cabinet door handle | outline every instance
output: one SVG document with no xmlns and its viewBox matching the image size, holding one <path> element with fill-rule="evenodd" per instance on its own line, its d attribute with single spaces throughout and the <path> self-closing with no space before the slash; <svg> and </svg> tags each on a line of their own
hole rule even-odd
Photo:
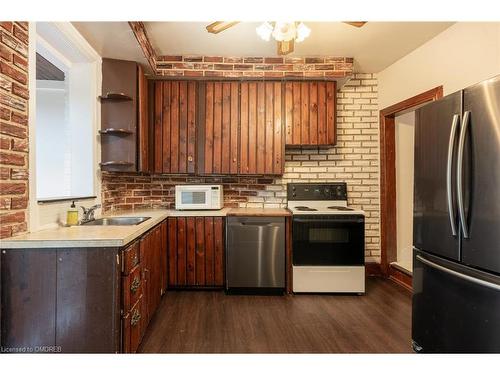
<svg viewBox="0 0 500 375">
<path fill-rule="evenodd" d="M 193 157 L 191 156 L 192 155 L 188 156 L 188 161 L 191 162 L 193 161 Z"/>
<path fill-rule="evenodd" d="M 140 285 L 140 278 L 136 276 L 132 282 L 130 288 L 130 290 L 134 293 L 139 289 Z"/>
</svg>

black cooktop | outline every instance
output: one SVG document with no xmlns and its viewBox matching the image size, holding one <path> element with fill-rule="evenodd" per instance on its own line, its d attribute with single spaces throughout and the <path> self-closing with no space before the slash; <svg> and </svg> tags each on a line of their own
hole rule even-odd
<svg viewBox="0 0 500 375">
<path fill-rule="evenodd" d="M 296 206 L 295 209 L 299 211 L 317 211 L 317 209 L 312 208 L 305 206 Z"/>
<path fill-rule="evenodd" d="M 353 209 L 348 207 L 342 206 L 328 206 L 330 207 L 326 207 L 329 209 L 343 211 L 352 211 Z"/>
</svg>

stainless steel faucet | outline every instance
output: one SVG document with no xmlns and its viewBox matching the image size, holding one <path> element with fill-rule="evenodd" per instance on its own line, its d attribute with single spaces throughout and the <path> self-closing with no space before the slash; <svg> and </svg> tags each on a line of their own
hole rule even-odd
<svg viewBox="0 0 500 375">
<path fill-rule="evenodd" d="M 95 210 L 101 207 L 101 204 L 96 204 L 96 205 L 89 207 L 91 208 L 86 208 L 83 206 L 79 206 L 82 208 L 83 212 L 83 217 L 81 221 L 80 222 L 81 224 L 89 222 L 95 220 L 94 216 Z"/>
</svg>

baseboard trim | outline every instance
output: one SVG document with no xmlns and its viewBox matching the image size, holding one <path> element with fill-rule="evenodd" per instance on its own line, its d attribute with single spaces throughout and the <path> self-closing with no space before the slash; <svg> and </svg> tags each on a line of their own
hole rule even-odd
<svg viewBox="0 0 500 375">
<path fill-rule="evenodd" d="M 380 263 L 370 262 L 366 263 L 365 264 L 365 270 L 366 276 L 374 276 L 381 277 L 384 275 L 383 274 Z"/>
<path fill-rule="evenodd" d="M 389 265 L 389 279 L 394 282 L 408 290 L 412 292 L 413 292 L 412 283 L 412 276 L 410 275 L 406 272 L 404 272 L 397 267 L 392 266 L 394 265 Z"/>
</svg>

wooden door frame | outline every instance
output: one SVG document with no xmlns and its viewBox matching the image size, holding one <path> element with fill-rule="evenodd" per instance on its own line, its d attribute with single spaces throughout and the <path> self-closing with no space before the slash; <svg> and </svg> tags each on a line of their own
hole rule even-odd
<svg viewBox="0 0 500 375">
<path fill-rule="evenodd" d="M 396 115 L 400 115 L 411 111 L 426 103 L 440 99 L 443 95 L 443 87 L 439 86 L 390 106 L 380 111 L 380 207 L 380 233 L 381 255 L 381 271 L 385 276 L 389 276 L 389 264 L 397 259 L 396 196 L 395 133 L 395 119 Z"/>
</svg>

